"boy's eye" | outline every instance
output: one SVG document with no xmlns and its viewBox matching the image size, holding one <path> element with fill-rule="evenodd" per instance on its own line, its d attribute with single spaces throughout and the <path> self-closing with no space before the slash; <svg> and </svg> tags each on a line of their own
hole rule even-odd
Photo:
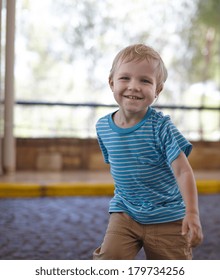
<svg viewBox="0 0 220 280">
<path fill-rule="evenodd" d="M 146 79 L 142 79 L 142 82 L 145 83 L 152 83 L 150 81 Z"/>
</svg>

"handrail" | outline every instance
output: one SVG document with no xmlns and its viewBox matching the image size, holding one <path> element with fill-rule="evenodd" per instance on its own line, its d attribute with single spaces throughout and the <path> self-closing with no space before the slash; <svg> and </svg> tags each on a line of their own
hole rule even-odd
<svg viewBox="0 0 220 280">
<path fill-rule="evenodd" d="M 116 104 L 107 104 L 88 102 L 90 103 L 72 103 L 60 102 L 40 101 L 30 101 L 18 100 L 14 103 L 17 105 L 28 106 L 59 106 L 78 107 L 106 107 L 111 108 L 118 107 L 118 105 Z M 154 108 L 163 109 L 170 109 L 175 110 L 173 109 L 190 110 L 199 110 L 197 111 L 206 110 L 213 110 L 220 111 L 220 107 L 216 107 L 196 106 L 189 106 L 171 105 L 153 105 Z"/>
</svg>

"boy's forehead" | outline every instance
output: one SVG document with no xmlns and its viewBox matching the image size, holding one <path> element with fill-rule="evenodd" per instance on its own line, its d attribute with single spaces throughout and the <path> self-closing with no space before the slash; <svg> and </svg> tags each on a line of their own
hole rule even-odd
<svg viewBox="0 0 220 280">
<path fill-rule="evenodd" d="M 148 70 L 155 72 L 156 69 L 158 65 L 158 61 L 157 61 L 154 59 L 150 58 L 150 59 L 143 58 L 141 59 L 136 59 L 128 60 L 130 59 L 119 60 L 116 66 L 116 72 L 118 69 L 118 71 L 122 70 L 126 68 L 131 70 L 133 69 L 129 67 L 131 63 L 134 67 L 136 65 L 141 65 L 143 70 L 144 69 Z"/>
</svg>

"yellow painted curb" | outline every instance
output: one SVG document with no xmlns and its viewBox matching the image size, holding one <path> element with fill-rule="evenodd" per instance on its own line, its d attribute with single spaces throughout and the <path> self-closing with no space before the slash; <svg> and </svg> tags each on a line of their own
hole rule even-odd
<svg viewBox="0 0 220 280">
<path fill-rule="evenodd" d="M 41 196 L 41 186 L 36 184 L 20 183 L 0 183 L 0 198 L 20 197 L 37 197 Z"/>
<path fill-rule="evenodd" d="M 46 196 L 100 196 L 109 196 L 113 195 L 114 189 L 114 185 L 112 184 L 104 183 L 89 184 L 91 183 L 66 183 L 64 184 L 61 183 L 57 184 L 51 184 L 47 186 L 45 192 Z"/>
<path fill-rule="evenodd" d="M 26 197 L 36 197 L 59 196 L 112 196 L 114 192 L 114 185 L 111 183 L 81 183 L 83 182 L 75 183 L 57 183 L 44 185 L 27 183 L 0 183 L 0 198 Z M 197 180 L 197 188 L 199 194 L 211 194 L 220 193 L 220 181 L 212 180 Z"/>
<path fill-rule="evenodd" d="M 210 194 L 219 193 L 220 191 L 220 181 L 212 180 L 197 180 L 196 182 L 199 195 L 200 194 Z"/>
<path fill-rule="evenodd" d="M 93 184 L 89 183 L 79 183 L 59 183 L 55 184 L 41 185 L 25 183 L 0 183 L 0 198 L 26 197 L 36 197 L 57 196 L 113 196 L 114 188 L 113 184 L 105 183 L 97 183 Z"/>
</svg>

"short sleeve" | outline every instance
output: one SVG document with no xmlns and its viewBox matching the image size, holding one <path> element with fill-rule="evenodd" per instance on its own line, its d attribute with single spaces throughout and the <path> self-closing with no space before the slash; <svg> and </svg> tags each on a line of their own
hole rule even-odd
<svg viewBox="0 0 220 280">
<path fill-rule="evenodd" d="M 158 125 L 158 137 L 159 145 L 161 149 L 164 156 L 170 164 L 178 157 L 181 152 L 184 152 L 187 157 L 188 157 L 192 149 L 192 144 L 183 136 L 172 122 L 169 116 L 164 116 Z"/>
<path fill-rule="evenodd" d="M 102 152 L 104 158 L 104 162 L 108 164 L 109 164 L 108 154 L 107 150 L 104 145 L 101 139 L 101 138 L 97 132 L 97 137 L 100 148 Z"/>
</svg>

